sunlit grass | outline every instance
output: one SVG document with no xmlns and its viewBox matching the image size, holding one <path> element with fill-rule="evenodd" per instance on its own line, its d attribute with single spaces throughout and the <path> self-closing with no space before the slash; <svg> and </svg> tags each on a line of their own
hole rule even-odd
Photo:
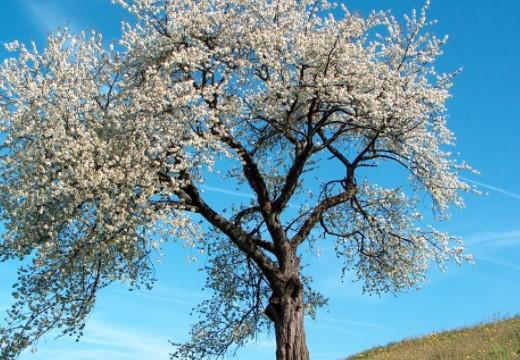
<svg viewBox="0 0 520 360">
<path fill-rule="evenodd" d="M 416 339 L 409 339 L 382 347 L 378 347 L 350 357 L 345 360 L 449 360 L 507 360 L 520 359 L 520 316 L 506 320 L 502 320 L 477 326 L 450 331 L 435 333 Z"/>
</svg>

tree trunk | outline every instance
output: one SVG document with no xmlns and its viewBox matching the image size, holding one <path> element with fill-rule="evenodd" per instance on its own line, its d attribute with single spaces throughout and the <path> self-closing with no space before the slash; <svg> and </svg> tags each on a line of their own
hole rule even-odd
<svg viewBox="0 0 520 360">
<path fill-rule="evenodd" d="M 273 322 L 275 327 L 276 343 L 277 347 L 276 354 L 276 360 L 309 360 L 309 355 L 306 343 L 304 325 L 304 312 L 303 287 L 300 280 L 297 277 L 291 284 L 287 284 L 281 294 L 276 291 L 271 298 L 266 313 Z"/>
</svg>

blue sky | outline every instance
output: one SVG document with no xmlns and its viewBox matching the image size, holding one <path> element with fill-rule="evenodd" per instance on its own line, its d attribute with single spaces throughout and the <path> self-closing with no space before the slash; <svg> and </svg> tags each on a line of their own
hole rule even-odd
<svg viewBox="0 0 520 360">
<path fill-rule="evenodd" d="M 334 360 L 378 344 L 449 328 L 467 325 L 500 316 L 520 313 L 520 180 L 520 90 L 519 44 L 520 26 L 517 16 L 520 11 L 520 2 L 508 0 L 477 0 L 469 1 L 433 0 L 429 18 L 440 20 L 434 30 L 438 35 L 449 34 L 450 39 L 438 64 L 441 71 L 450 71 L 462 66 L 465 71 L 455 79 L 454 96 L 449 103 L 449 125 L 458 137 L 457 150 L 465 160 L 481 172 L 480 176 L 467 175 L 487 196 L 468 196 L 466 209 L 453 211 L 452 220 L 441 227 L 464 238 L 469 252 L 474 253 L 476 265 L 450 266 L 445 274 L 433 269 L 420 291 L 377 297 L 362 294 L 359 284 L 340 281 L 339 265 L 324 245 L 323 256 L 310 264 L 316 279 L 316 287 L 330 297 L 330 306 L 319 314 L 318 321 L 307 320 L 307 337 L 312 359 Z M 190 253 L 173 243 L 165 247 L 165 258 L 157 267 L 158 285 L 152 292 L 128 292 L 124 286 L 116 286 L 103 290 L 80 343 L 64 338 L 56 340 L 51 336 L 40 342 L 37 354 L 25 353 L 22 359 L 34 360 L 167 359 L 171 348 L 167 340 L 179 341 L 186 338 L 192 320 L 189 316 L 190 308 L 202 298 L 203 274 L 197 271 L 199 264 L 190 264 L 185 260 Z M 105 39 L 117 38 L 119 31 L 119 22 L 126 14 L 107 0 L 0 0 L 0 43 L 18 39 L 25 42 L 33 40 L 43 46 L 47 32 L 59 26 L 67 25 L 76 31 L 93 27 L 105 33 Z M 391 9 L 397 15 L 421 5 L 423 1 L 381 0 L 345 0 L 349 9 L 366 13 L 371 9 Z M 262 359 L 274 357 L 274 339 L 271 334 L 237 353 L 237 359 Z M 14 279 L 12 266 L 2 264 L 2 279 L 0 283 L 0 310 L 10 305 L 9 288 Z M 215 198 L 231 195 L 209 188 L 207 193 Z M 6 52 L 0 49 L 0 59 L 6 58 Z"/>
</svg>

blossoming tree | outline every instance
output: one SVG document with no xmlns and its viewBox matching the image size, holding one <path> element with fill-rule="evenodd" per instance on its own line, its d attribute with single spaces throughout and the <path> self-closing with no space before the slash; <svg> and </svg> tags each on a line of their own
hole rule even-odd
<svg viewBox="0 0 520 360">
<path fill-rule="evenodd" d="M 308 360 L 303 318 L 327 300 L 312 288 L 310 278 L 302 273 L 302 244 L 311 240 L 333 248 L 344 262 L 344 270 L 364 281 L 366 291 L 397 291 L 422 281 L 429 262 L 463 261 L 462 247 L 446 234 L 421 225 L 420 202 L 428 194 L 436 215 L 445 215 L 449 204 L 462 205 L 459 192 L 470 188 L 458 178 L 458 171 L 468 167 L 455 161 L 447 150 L 453 138 L 445 123 L 445 106 L 452 76 L 436 74 L 434 63 L 445 40 L 426 33 L 425 10 L 406 18 L 402 25 L 387 13 L 375 12 L 365 18 L 320 0 L 121 0 L 117 1 L 137 17 L 134 25 L 126 25 L 118 45 L 106 49 L 97 33 L 74 35 L 66 31 L 51 34 L 44 52 L 15 42 L 7 47 L 18 56 L 4 61 L 0 73 L 0 112 L 2 137 L 0 195 L 1 215 L 5 229 L 0 245 L 1 260 L 22 259 L 14 294 L 15 302 L 1 331 L 2 358 L 13 358 L 52 329 L 79 337 L 100 289 L 117 280 L 136 286 L 152 286 L 154 253 L 163 241 L 180 239 L 207 252 L 207 285 L 213 296 L 199 305 L 200 322 L 193 326 L 190 342 L 178 344 L 172 358 L 219 358 L 231 347 L 243 345 L 261 331 L 274 327 L 277 345 L 276 358 L 282 360 Z M 210 174 L 250 190 L 251 199 L 236 201 L 227 213 L 204 197 L 201 185 Z M 369 179 L 379 164 L 386 169 L 402 168 L 410 175 L 401 187 L 377 186 Z M 202 218 L 210 227 L 197 225 Z"/>
</svg>

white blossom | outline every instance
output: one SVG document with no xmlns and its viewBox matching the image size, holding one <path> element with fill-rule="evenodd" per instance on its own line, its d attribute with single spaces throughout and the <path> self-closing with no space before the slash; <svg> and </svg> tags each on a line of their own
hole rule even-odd
<svg viewBox="0 0 520 360">
<path fill-rule="evenodd" d="M 365 19 L 342 6 L 343 15 L 333 16 L 334 3 L 311 0 L 266 1 L 262 0 L 116 0 L 136 17 L 136 24 L 123 24 L 124 33 L 118 44 L 104 47 L 100 33 L 73 35 L 67 30 L 50 35 L 44 51 L 15 42 L 5 46 L 16 57 L 5 60 L 0 71 L 0 131 L 5 135 L 0 156 L 0 206 L 5 228 L 0 248 L 1 260 L 31 259 L 20 271 L 7 326 L 2 329 L 0 343 L 4 356 L 14 356 L 56 326 L 66 333 L 79 335 L 99 289 L 117 280 L 150 287 L 153 283 L 153 254 L 159 254 L 162 242 L 175 238 L 209 256 L 207 285 L 215 295 L 198 309 L 207 316 L 193 328 L 192 341 L 179 347 L 176 356 L 194 358 L 219 357 L 233 344 L 242 345 L 270 324 L 263 311 L 282 290 L 302 283 L 304 309 L 312 316 L 325 299 L 308 287 L 311 279 L 301 274 L 299 246 L 308 239 L 314 247 L 321 236 L 335 239 L 337 255 L 345 261 L 344 272 L 353 270 L 365 284 L 365 291 L 395 291 L 411 287 L 423 279 L 430 262 L 465 261 L 461 242 L 432 228 L 421 227 L 420 194 L 429 194 L 436 216 L 445 217 L 450 205 L 464 206 L 459 192 L 471 189 L 458 176 L 458 171 L 471 169 L 450 154 L 455 138 L 446 125 L 446 103 L 454 74 L 437 74 L 434 63 L 447 39 L 427 33 L 426 7 L 399 23 L 390 13 L 374 12 Z M 233 203 L 231 214 L 220 213 L 204 200 L 201 186 L 211 175 L 248 187 L 253 195 L 249 202 Z M 411 187 L 386 188 L 370 183 L 370 169 L 387 162 L 407 170 Z M 204 232 L 197 222 L 202 218 L 212 224 L 214 232 Z M 314 172 L 319 181 L 313 183 L 304 174 Z M 292 206 L 306 200 L 295 216 Z"/>
</svg>

